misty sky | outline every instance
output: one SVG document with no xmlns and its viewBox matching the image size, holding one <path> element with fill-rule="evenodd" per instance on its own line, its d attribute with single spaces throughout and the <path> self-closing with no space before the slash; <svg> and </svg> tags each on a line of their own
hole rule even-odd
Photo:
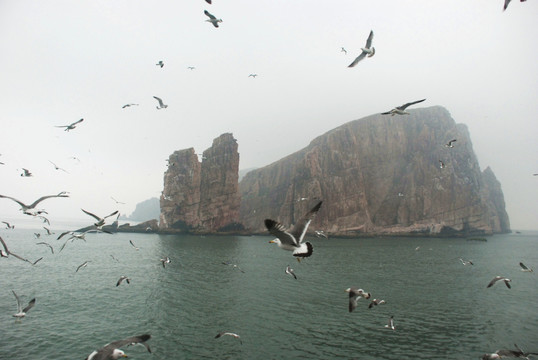
<svg viewBox="0 0 538 360">
<path fill-rule="evenodd" d="M 308 145 L 312 139 L 344 123 L 387 110 L 410 101 L 427 98 L 420 106 L 444 105 L 458 123 L 466 123 L 482 170 L 490 165 L 501 183 L 513 229 L 537 229 L 538 201 L 538 136 L 538 1 L 513 1 L 503 13 L 503 0 L 381 0 L 377 1 L 343 0 L 320 1 L 292 0 L 214 0 L 211 6 L 203 0 L 160 1 L 82 0 L 0 0 L 0 163 L 0 193 L 30 203 L 42 195 L 70 191 L 69 199 L 51 199 L 42 203 L 51 220 L 62 218 L 91 220 L 80 207 L 103 216 L 117 209 L 129 215 L 137 203 L 161 194 L 167 157 L 176 150 L 194 147 L 197 153 L 204 152 L 221 133 L 232 132 L 239 143 L 240 169 L 265 166 Z M 365 59 L 352 69 L 347 67 L 365 44 L 370 30 L 374 30 L 375 57 Z M 0 220 L 21 217 L 18 205 L 7 199 L 0 199 Z M 85 121 L 69 133 L 53 126 L 69 124 L 83 117 Z M 223 21 L 217 29 L 206 21 L 205 8 Z M 153 96 L 161 97 L 169 107 L 158 111 Z M 23 167 L 35 174 L 28 179 L 19 176 Z M 69 172 L 56 171 L 50 161 Z M 140 105 L 122 109 L 127 102 Z M 154 65 L 161 59 L 165 64 L 163 68 Z M 117 205 L 110 197 L 126 203 Z"/>
</svg>

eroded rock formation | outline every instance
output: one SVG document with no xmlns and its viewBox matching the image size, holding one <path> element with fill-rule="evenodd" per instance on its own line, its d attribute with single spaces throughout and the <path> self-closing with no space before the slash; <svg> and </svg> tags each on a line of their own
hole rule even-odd
<svg viewBox="0 0 538 360">
<path fill-rule="evenodd" d="M 427 235 L 444 234 L 448 235 L 482 233 L 509 232 L 509 222 L 500 185 L 489 168 L 481 172 L 465 125 L 455 123 L 446 109 L 435 105 L 434 107 L 412 110 L 409 116 L 390 116 L 374 115 L 342 125 L 316 138 L 305 148 L 263 168 L 254 170 L 245 175 L 240 184 L 241 201 L 240 222 L 254 232 L 264 232 L 263 219 L 268 218 L 276 219 L 285 224 L 292 224 L 310 208 L 318 198 L 325 202 L 311 227 L 337 235 L 376 234 L 422 234 Z M 453 149 L 444 145 L 451 139 L 457 139 Z M 440 160 L 446 165 L 440 169 Z"/>
</svg>

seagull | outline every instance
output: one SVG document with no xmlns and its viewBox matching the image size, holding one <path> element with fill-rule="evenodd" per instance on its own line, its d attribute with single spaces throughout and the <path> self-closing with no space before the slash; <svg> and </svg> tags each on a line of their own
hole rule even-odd
<svg viewBox="0 0 538 360">
<path fill-rule="evenodd" d="M 75 129 L 78 124 L 84 121 L 83 117 L 82 119 L 79 120 L 68 125 L 60 126 L 54 126 L 57 127 L 64 127 L 67 129 L 63 130 L 69 132 L 69 131 Z"/>
<path fill-rule="evenodd" d="M 58 167 L 55 163 L 51 162 L 53 161 L 47 160 L 54 166 L 55 170 L 61 170 L 67 173 L 68 173 L 65 169 Z"/>
<path fill-rule="evenodd" d="M 519 264 L 522 269 L 521 270 L 521 271 L 526 272 L 533 272 L 533 269 L 531 268 L 529 268 L 526 266 L 521 262 Z"/>
<path fill-rule="evenodd" d="M 341 47 L 341 52 L 342 52 L 346 53 L 344 54 L 347 55 L 347 52 L 345 48 L 343 47 Z"/>
<path fill-rule="evenodd" d="M 130 104 L 126 104 L 122 106 L 123 109 L 129 107 L 133 106 L 137 106 L 140 104 L 128 103 Z"/>
<path fill-rule="evenodd" d="M 188 66 L 187 69 L 192 70 L 196 69 L 195 68 L 194 66 Z"/>
<path fill-rule="evenodd" d="M 70 234 L 71 236 L 65 242 L 60 249 L 60 253 L 64 249 L 68 242 L 71 240 L 72 242 L 77 239 L 86 241 L 85 236 L 87 233 L 100 232 L 111 233 L 109 232 L 104 230 L 98 229 L 91 229 L 84 232 L 80 233 L 69 231 L 60 234 L 57 240 L 61 239 L 64 235 Z"/>
<path fill-rule="evenodd" d="M 160 66 L 161 68 L 165 65 L 164 64 L 162 60 L 160 61 L 156 64 L 156 66 Z"/>
<path fill-rule="evenodd" d="M 135 246 L 133 242 L 131 241 L 133 240 L 129 240 L 129 243 L 136 249 L 134 250 L 139 250 L 139 248 Z"/>
<path fill-rule="evenodd" d="M 102 218 L 94 214 L 84 210 L 85 209 L 80 209 L 86 214 L 91 216 L 97 220 L 99 220 L 94 224 L 99 230 L 105 223 L 105 219 L 118 213 L 118 210 L 117 210 L 106 216 Z"/>
<path fill-rule="evenodd" d="M 52 254 L 54 254 L 54 250 L 52 246 L 48 243 L 44 242 L 38 242 L 40 243 L 36 243 L 36 245 L 46 245 L 51 250 Z"/>
<path fill-rule="evenodd" d="M 285 273 L 290 275 L 294 277 L 294 279 L 297 279 L 297 277 L 294 272 L 294 270 L 289 266 L 291 265 L 287 265 L 286 270 L 285 268 Z"/>
<path fill-rule="evenodd" d="M 450 140 L 447 144 L 444 145 L 449 148 L 453 148 L 454 147 L 453 143 L 457 141 L 457 139 L 452 139 L 454 140 Z"/>
<path fill-rule="evenodd" d="M 163 109 L 168 107 L 168 105 L 165 105 L 162 100 L 161 98 L 154 96 L 153 97 L 159 102 L 159 106 L 155 107 L 158 109 Z"/>
<path fill-rule="evenodd" d="M 119 286 L 122 282 L 124 279 L 129 285 L 130 283 L 130 278 L 129 278 L 126 276 L 122 275 L 117 282 L 116 286 Z"/>
<path fill-rule="evenodd" d="M 116 360 L 122 357 L 125 358 L 128 356 L 121 350 L 119 348 L 124 346 L 137 344 L 141 344 L 146 347 L 149 353 L 151 353 L 151 349 L 145 342 L 151 338 L 151 335 L 147 334 L 143 334 L 145 335 L 133 336 L 125 339 L 112 342 L 106 345 L 98 350 L 93 351 L 85 360 Z"/>
<path fill-rule="evenodd" d="M 237 269 L 241 271 L 243 273 L 244 273 L 246 272 L 239 267 L 239 266 L 228 261 L 224 262 L 222 262 L 222 264 L 231 266 L 235 269 Z"/>
<path fill-rule="evenodd" d="M 365 293 L 363 289 L 359 289 L 355 287 L 351 287 L 344 290 L 349 293 L 349 312 L 351 312 L 357 307 L 357 303 L 358 301 L 361 297 L 367 299 L 371 297 L 371 293 Z"/>
<path fill-rule="evenodd" d="M 17 301 L 17 313 L 12 315 L 13 317 L 20 318 L 25 317 L 27 312 L 35 305 L 36 300 L 35 298 L 31 300 L 30 301 L 27 306 L 23 309 L 22 306 L 21 302 L 19 298 L 13 289 L 12 291 Z"/>
<path fill-rule="evenodd" d="M 504 281 L 505 285 L 510 289 L 511 287 L 512 286 L 508 283 L 511 282 L 511 279 L 505 278 L 506 277 L 496 276 L 497 277 L 493 278 L 487 286 L 487 288 L 488 288 L 494 285 L 498 280 Z"/>
<path fill-rule="evenodd" d="M 511 1 L 512 0 L 505 0 L 504 2 L 503 11 L 505 11 L 506 10 L 508 6 Z M 520 0 L 520 2 L 524 2 L 527 0 Z"/>
<path fill-rule="evenodd" d="M 498 350 L 494 353 L 489 354 L 485 354 L 480 358 L 483 360 L 499 359 L 507 357 L 519 358 L 523 358 L 529 360 L 528 355 L 538 355 L 538 353 L 528 352 L 526 353 L 521 350 L 517 345 L 518 344 L 514 344 L 516 350 L 510 350 L 504 349 Z"/>
<path fill-rule="evenodd" d="M 38 259 L 34 262 L 33 263 L 30 261 L 16 254 L 11 252 L 8 248 L 7 245 L 1 237 L 0 238 L 0 242 L 2 245 L 4 249 L 5 250 L 1 250 L 0 248 L 0 257 L 7 257 L 10 255 L 11 255 L 19 259 L 20 260 L 27 262 L 33 265 L 37 264 L 42 258 L 42 257 Z"/>
<path fill-rule="evenodd" d="M 393 316 L 390 316 L 389 321 L 388 319 L 388 324 L 385 325 L 385 328 L 388 328 L 392 330 L 395 330 L 394 322 L 393 320 Z"/>
<path fill-rule="evenodd" d="M 361 48 L 362 51 L 360 55 L 354 59 L 354 61 L 348 66 L 349 68 L 353 67 L 359 63 L 357 62 L 359 62 L 367 56 L 370 57 L 374 56 L 375 52 L 375 48 L 371 46 L 374 34 L 373 31 L 371 31 L 367 40 L 364 48 Z"/>
<path fill-rule="evenodd" d="M 322 237 L 328 239 L 328 236 L 323 232 L 325 231 L 319 230 L 315 230 L 314 232 L 317 237 L 320 238 Z"/>
<path fill-rule="evenodd" d="M 5 224 L 6 224 L 6 229 L 14 229 L 15 227 L 15 226 L 10 224 L 10 223 L 3 221 L 1 222 Z"/>
<path fill-rule="evenodd" d="M 28 169 L 22 168 L 23 171 L 24 172 L 19 175 L 22 177 L 32 177 L 33 175 Z"/>
<path fill-rule="evenodd" d="M 78 266 L 75 272 L 78 272 L 79 270 L 80 269 L 86 267 L 87 265 L 90 261 L 87 261 Z"/>
<path fill-rule="evenodd" d="M 383 115 L 391 114 L 391 116 L 398 115 L 409 115 L 409 113 L 405 111 L 406 108 L 414 104 L 416 104 L 425 101 L 426 99 L 416 101 L 407 103 L 397 107 L 387 112 L 381 113 Z"/>
<path fill-rule="evenodd" d="M 111 254 L 110 255 L 112 258 L 113 259 L 118 262 L 120 261 Z"/>
<path fill-rule="evenodd" d="M 37 239 L 39 239 L 41 235 L 40 233 L 34 233 L 34 237 Z"/>
<path fill-rule="evenodd" d="M 59 194 L 55 195 L 51 195 L 43 196 L 38 199 L 31 204 L 29 205 L 25 204 L 22 202 L 12 197 L 1 195 L 0 194 L 0 198 L 5 198 L 10 199 L 14 201 L 20 205 L 22 210 L 24 214 L 31 215 L 35 215 L 33 216 L 37 215 L 29 210 L 31 210 L 35 208 L 39 203 L 49 198 L 62 197 L 69 197 L 66 192 L 60 192 Z"/>
<path fill-rule="evenodd" d="M 41 219 L 42 221 L 43 219 L 43 223 L 48 223 L 46 224 L 50 225 L 50 222 L 46 217 L 39 215 L 36 216 Z"/>
<path fill-rule="evenodd" d="M 165 264 L 171 263 L 171 259 L 170 261 L 169 257 L 163 257 L 165 258 L 161 258 L 160 260 L 162 264 L 163 268 L 165 268 Z"/>
<path fill-rule="evenodd" d="M 43 226 L 43 229 L 45 229 L 47 233 L 47 236 L 49 236 L 56 233 L 51 232 L 50 229 L 46 228 L 48 227 Z"/>
<path fill-rule="evenodd" d="M 255 74 L 249 74 L 248 77 L 257 78 L 255 77 L 259 75 Z"/>
<path fill-rule="evenodd" d="M 123 202 L 121 202 L 117 200 L 113 197 L 111 195 L 111 199 L 117 204 L 127 204 Z"/>
<path fill-rule="evenodd" d="M 237 339 L 239 339 L 239 340 L 242 345 L 242 340 L 241 340 L 239 335 L 235 333 L 229 332 L 220 332 L 214 337 L 216 338 L 220 338 L 222 336 L 231 336 Z"/>
<path fill-rule="evenodd" d="M 314 207 L 297 222 L 294 227 L 287 231 L 282 224 L 270 219 L 265 219 L 264 223 L 270 233 L 278 238 L 270 241 L 270 243 L 275 243 L 284 250 L 293 251 L 293 256 L 296 256 L 299 261 L 302 258 L 311 256 L 313 252 L 313 248 L 310 242 L 302 242 L 306 233 L 308 226 L 321 207 L 322 201 L 319 201 Z"/>
<path fill-rule="evenodd" d="M 206 10 L 204 10 L 204 14 L 209 17 L 209 19 L 205 21 L 210 22 L 217 28 L 219 27 L 218 23 L 221 22 L 223 22 L 222 19 L 218 19 L 213 15 Z"/>
<path fill-rule="evenodd" d="M 462 258 L 458 259 L 461 261 L 463 265 L 474 265 L 472 261 L 468 260 L 463 260 Z"/>
<path fill-rule="evenodd" d="M 373 307 L 374 306 L 385 304 L 386 302 L 385 300 L 373 299 L 370 303 L 368 307 L 369 309 Z"/>
<path fill-rule="evenodd" d="M 445 165 L 443 161 L 439 160 L 439 168 L 441 169 L 445 168 Z"/>
</svg>

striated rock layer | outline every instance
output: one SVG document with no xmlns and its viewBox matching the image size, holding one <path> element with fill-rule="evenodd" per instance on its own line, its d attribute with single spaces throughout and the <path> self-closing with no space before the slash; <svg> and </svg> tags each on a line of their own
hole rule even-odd
<svg viewBox="0 0 538 360">
<path fill-rule="evenodd" d="M 212 146 L 203 152 L 201 164 L 193 148 L 176 151 L 168 159 L 169 164 L 164 176 L 164 189 L 160 200 L 161 210 L 159 227 L 161 231 L 213 232 L 238 230 L 242 228 L 238 223 L 239 215 L 240 198 L 238 188 L 238 174 L 239 160 L 238 145 L 232 134 L 228 133 L 214 139 Z"/>
<path fill-rule="evenodd" d="M 473 150 L 469 134 L 465 125 L 455 123 L 446 109 L 435 105 L 434 107 L 412 110 L 408 116 L 392 116 L 374 115 L 344 124 L 314 139 L 309 146 L 274 163 L 246 174 L 239 186 L 241 196 L 240 223 L 253 232 L 266 232 L 262 221 L 266 218 L 276 219 L 284 224 L 292 224 L 319 199 L 325 201 L 310 230 L 322 229 L 334 235 L 387 234 L 462 235 L 510 232 L 509 220 L 504 207 L 504 199 L 500 185 L 489 167 L 482 173 Z M 453 149 L 444 145 L 451 139 L 457 139 Z M 445 167 L 441 169 L 438 160 L 444 161 Z"/>
</svg>

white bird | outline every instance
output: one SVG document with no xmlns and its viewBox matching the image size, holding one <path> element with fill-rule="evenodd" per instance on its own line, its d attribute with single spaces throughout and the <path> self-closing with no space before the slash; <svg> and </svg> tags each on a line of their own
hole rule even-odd
<svg viewBox="0 0 538 360">
<path fill-rule="evenodd" d="M 122 275 L 117 282 L 116 286 L 118 286 L 125 280 L 129 285 L 130 283 L 130 278 L 129 278 L 126 276 Z"/>
<path fill-rule="evenodd" d="M 359 299 L 363 298 L 368 299 L 371 297 L 371 294 L 361 289 L 354 287 L 350 287 L 345 290 L 345 292 L 348 292 L 349 296 L 349 303 L 348 308 L 349 312 L 351 312 L 357 307 L 357 303 Z"/>
<path fill-rule="evenodd" d="M 445 168 L 445 163 L 443 161 L 439 160 L 439 168 L 441 169 Z"/>
<path fill-rule="evenodd" d="M 453 139 L 451 140 L 446 144 L 444 145 L 449 148 L 453 148 L 454 147 L 453 143 L 457 141 L 457 139 Z"/>
<path fill-rule="evenodd" d="M 294 279 L 297 279 L 297 277 L 294 272 L 294 270 L 289 266 L 291 265 L 287 265 L 286 270 L 285 268 L 285 273 L 290 275 L 294 277 Z"/>
<path fill-rule="evenodd" d="M 360 55 L 354 59 L 354 61 L 347 67 L 353 67 L 359 63 L 357 62 L 359 62 L 367 56 L 370 57 L 374 56 L 375 52 L 375 48 L 371 46 L 374 34 L 373 31 L 371 31 L 367 40 L 366 43 L 365 47 L 361 48 L 362 51 Z"/>
<path fill-rule="evenodd" d="M 205 21 L 212 23 L 217 29 L 219 27 L 218 23 L 223 22 L 222 19 L 218 19 L 213 15 L 206 10 L 204 10 L 204 14 L 209 17 L 209 19 Z"/>
<path fill-rule="evenodd" d="M 243 273 L 245 273 L 245 271 L 240 268 L 237 264 L 234 264 L 228 261 L 224 262 L 222 262 L 222 264 L 232 266 L 233 269 L 237 269 Z"/>
<path fill-rule="evenodd" d="M 503 281 L 508 288 L 510 289 L 511 287 L 512 286 L 508 283 L 511 282 L 511 279 L 505 278 L 506 277 L 496 276 L 497 277 L 493 278 L 487 286 L 487 288 L 492 287 L 495 283 L 499 281 Z"/>
<path fill-rule="evenodd" d="M 239 340 L 242 345 L 242 340 L 241 340 L 239 335 L 235 333 L 229 332 L 219 332 L 215 337 L 215 338 L 219 338 L 223 336 L 229 336 L 233 337 L 237 339 L 239 339 Z"/>
<path fill-rule="evenodd" d="M 71 235 L 60 248 L 60 252 L 63 251 L 63 250 L 69 241 L 73 242 L 75 240 L 81 240 L 86 241 L 85 237 L 87 233 L 102 232 L 108 233 L 111 234 L 108 231 L 99 229 L 90 229 L 80 233 L 69 231 L 68 231 L 61 233 L 57 239 L 57 240 L 61 239 L 65 235 L 69 234 Z"/>
<path fill-rule="evenodd" d="M 521 262 L 519 264 L 521 268 L 521 271 L 526 272 L 533 272 L 533 269 L 526 266 Z"/>
<path fill-rule="evenodd" d="M 22 168 L 23 171 L 24 172 L 19 175 L 22 177 L 32 177 L 33 175 L 28 169 Z"/>
<path fill-rule="evenodd" d="M 17 313 L 13 314 L 12 316 L 17 318 L 21 318 L 26 316 L 26 314 L 35 304 L 36 300 L 35 298 L 29 301 L 28 305 L 24 308 L 22 308 L 22 305 L 20 300 L 16 293 L 15 293 L 13 289 L 12 291 L 17 301 Z"/>
<path fill-rule="evenodd" d="M 315 230 L 314 232 L 317 237 L 320 238 L 322 237 L 328 239 L 328 236 L 323 232 L 325 231 L 319 230 Z"/>
<path fill-rule="evenodd" d="M 151 335 L 147 334 L 143 334 L 145 335 L 134 336 L 124 339 L 112 342 L 106 345 L 98 350 L 93 351 L 85 360 L 116 360 L 120 358 L 126 358 L 127 356 L 123 351 L 118 348 L 130 345 L 141 344 L 146 347 L 149 353 L 151 353 L 151 349 L 145 342 L 151 338 Z"/>
<path fill-rule="evenodd" d="M 54 126 L 56 127 L 65 128 L 64 132 L 65 131 L 69 132 L 71 130 L 75 129 L 78 124 L 84 121 L 83 117 L 82 119 L 79 120 L 75 122 L 68 125 L 60 126 Z"/>
<path fill-rule="evenodd" d="M 310 223 L 321 207 L 322 201 L 319 201 L 314 207 L 297 222 L 294 227 L 287 231 L 282 224 L 270 219 L 265 219 L 264 223 L 270 233 L 278 238 L 270 241 L 270 243 L 275 243 L 284 250 L 293 251 L 293 255 L 298 259 L 311 256 L 313 252 L 313 248 L 310 242 L 303 243 L 303 240 Z"/>
<path fill-rule="evenodd" d="M 398 115 L 408 115 L 411 113 L 406 112 L 405 109 L 410 106 L 414 104 L 416 104 L 425 101 L 426 99 L 416 101 L 407 103 L 400 106 L 396 107 L 391 110 L 387 112 L 381 113 L 383 115 L 391 114 L 391 116 Z"/>
<path fill-rule="evenodd" d="M 385 328 L 388 328 L 392 330 L 396 330 L 395 329 L 394 323 L 393 316 L 391 316 L 388 321 L 388 324 L 385 325 Z"/>
<path fill-rule="evenodd" d="M 474 265 L 472 261 L 468 260 L 463 260 L 462 258 L 458 259 L 461 261 L 463 265 Z"/>
<path fill-rule="evenodd" d="M 155 108 L 159 109 L 163 109 L 168 107 L 168 105 L 164 104 L 161 98 L 154 96 L 152 97 L 154 98 L 158 101 L 159 105 Z"/>
<path fill-rule="evenodd" d="M 117 214 L 118 212 L 118 210 L 117 210 L 106 216 L 102 218 L 98 216 L 83 209 L 80 209 L 86 214 L 91 216 L 97 220 L 99 220 L 93 225 L 95 226 L 99 229 L 105 224 L 106 218 L 110 217 Z"/>
<path fill-rule="evenodd" d="M 373 299 L 370 303 L 368 307 L 369 309 L 373 307 L 374 306 L 385 304 L 386 302 L 385 300 Z"/>
<path fill-rule="evenodd" d="M 258 75 L 256 74 L 249 74 L 248 77 L 256 78 Z"/>
<path fill-rule="evenodd" d="M 65 169 L 58 167 L 55 163 L 51 162 L 53 161 L 47 160 L 54 166 L 55 170 L 60 170 L 65 172 L 68 173 Z"/>
<path fill-rule="evenodd" d="M 1 237 L 0 238 L 0 242 L 2 245 L 4 249 L 5 250 L 1 250 L 0 248 L 0 257 L 4 257 L 6 258 L 10 256 L 8 255 L 11 255 L 19 259 L 20 260 L 27 262 L 33 265 L 37 264 L 41 259 L 44 259 L 42 257 L 38 259 L 34 262 L 32 262 L 12 252 L 8 249 L 7 245 Z"/>
<path fill-rule="evenodd" d="M 113 197 L 111 195 L 111 199 L 117 204 L 127 204 L 123 202 L 121 202 L 117 200 Z"/>
<path fill-rule="evenodd" d="M 347 55 L 347 52 L 345 48 L 343 47 L 341 47 L 341 52 L 342 52 L 346 53 L 344 54 Z"/>
<path fill-rule="evenodd" d="M 130 104 L 126 104 L 122 106 L 123 109 L 129 107 L 133 106 L 137 106 L 140 104 L 128 103 Z"/>
<path fill-rule="evenodd" d="M 39 242 L 35 244 L 38 245 L 43 245 L 47 246 L 51 251 L 53 255 L 54 254 L 54 250 L 52 246 L 48 243 L 44 242 Z"/>
<path fill-rule="evenodd" d="M 21 206 L 21 210 L 25 214 L 34 216 L 37 214 L 36 213 L 29 211 L 35 208 L 39 203 L 49 198 L 62 197 L 69 197 L 66 192 L 60 192 L 59 194 L 55 195 L 51 195 L 43 196 L 38 199 L 31 204 L 28 205 L 12 197 L 1 195 L 0 194 L 0 198 L 5 198 L 13 200 Z"/>
<path fill-rule="evenodd" d="M 165 265 L 171 263 L 171 261 L 169 257 L 163 257 L 165 258 L 161 258 L 160 261 L 162 264 L 163 268 L 165 268 Z"/>
<path fill-rule="evenodd" d="M 160 66 L 162 68 L 164 65 L 163 61 L 161 59 L 156 65 L 156 66 Z"/>
<path fill-rule="evenodd" d="M 140 249 L 136 246 L 135 246 L 133 242 L 131 241 L 133 240 L 129 240 L 129 242 L 135 250 L 139 251 L 138 250 Z"/>
<path fill-rule="evenodd" d="M 87 261 L 78 266 L 75 272 L 78 272 L 79 270 L 80 269 L 86 267 L 90 261 Z"/>
<path fill-rule="evenodd" d="M 3 221 L 1 222 L 5 224 L 6 224 L 6 229 L 14 229 L 15 227 L 15 226 L 10 224 L 10 223 Z"/>
<path fill-rule="evenodd" d="M 50 229 L 46 228 L 48 227 L 43 226 L 43 229 L 45 229 L 47 233 L 47 236 L 49 236 L 53 234 L 55 234 L 55 233 L 50 231 Z"/>
</svg>

